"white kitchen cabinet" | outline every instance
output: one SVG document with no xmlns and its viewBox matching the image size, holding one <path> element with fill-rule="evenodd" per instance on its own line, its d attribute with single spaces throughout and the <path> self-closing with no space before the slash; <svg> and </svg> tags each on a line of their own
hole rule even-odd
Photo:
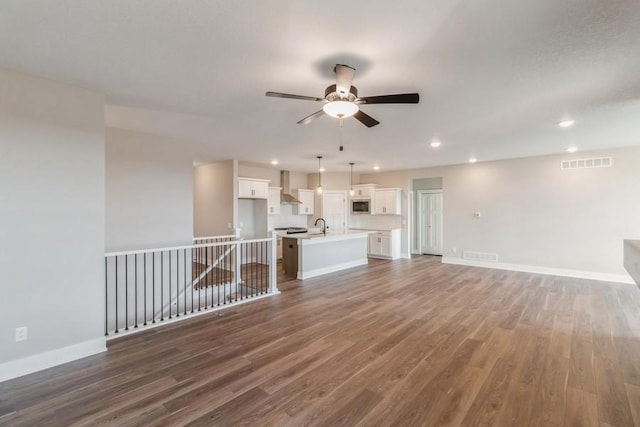
<svg viewBox="0 0 640 427">
<path fill-rule="evenodd" d="M 238 198 L 261 199 L 268 199 L 269 193 L 269 188 L 268 186 L 269 180 L 264 180 L 249 178 L 238 178 Z"/>
<path fill-rule="evenodd" d="M 374 191 L 373 204 L 373 214 L 380 215 L 401 215 L 401 189 L 395 188 L 389 188 L 387 189 L 377 189 Z"/>
<path fill-rule="evenodd" d="M 280 214 L 280 209 L 281 201 L 280 197 L 281 191 L 281 187 L 268 187 L 268 214 L 272 215 L 276 215 Z"/>
<path fill-rule="evenodd" d="M 360 184 L 356 185 L 353 185 L 354 194 L 351 199 L 356 199 L 360 198 L 363 199 L 372 198 L 375 190 L 377 186 L 376 184 Z"/>
<path fill-rule="evenodd" d="M 299 215 L 314 215 L 314 190 L 304 189 L 298 189 L 293 191 L 293 195 L 302 203 L 298 204 L 294 204 L 293 213 Z"/>
<path fill-rule="evenodd" d="M 396 259 L 400 257 L 400 229 L 392 230 L 376 231 L 369 233 L 368 244 L 368 256 L 379 258 Z"/>
</svg>

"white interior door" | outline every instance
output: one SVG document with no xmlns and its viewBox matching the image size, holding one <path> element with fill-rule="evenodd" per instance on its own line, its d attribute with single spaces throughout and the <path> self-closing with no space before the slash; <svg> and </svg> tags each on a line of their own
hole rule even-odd
<svg viewBox="0 0 640 427">
<path fill-rule="evenodd" d="M 329 232 L 342 232 L 346 231 L 346 212 L 347 207 L 346 202 L 346 191 L 324 191 L 322 198 L 322 216 L 326 221 Z"/>
<path fill-rule="evenodd" d="M 419 192 L 419 199 L 420 243 L 419 247 L 420 253 L 438 255 L 442 255 L 443 215 L 443 202 L 442 192 Z"/>
</svg>

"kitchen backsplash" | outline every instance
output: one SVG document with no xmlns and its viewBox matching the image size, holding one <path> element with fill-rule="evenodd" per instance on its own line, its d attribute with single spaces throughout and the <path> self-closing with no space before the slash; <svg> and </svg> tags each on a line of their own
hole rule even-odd
<svg viewBox="0 0 640 427">
<path fill-rule="evenodd" d="M 399 215 L 350 215 L 349 220 L 349 227 L 352 228 L 377 229 L 381 229 L 381 230 L 402 228 L 402 217 Z"/>
<path fill-rule="evenodd" d="M 307 215 L 297 215 L 293 214 L 293 205 L 284 205 L 284 204 L 280 206 L 282 212 L 278 215 L 268 215 L 268 228 L 271 229 L 281 227 L 287 227 L 291 226 L 298 227 L 307 227 Z"/>
</svg>

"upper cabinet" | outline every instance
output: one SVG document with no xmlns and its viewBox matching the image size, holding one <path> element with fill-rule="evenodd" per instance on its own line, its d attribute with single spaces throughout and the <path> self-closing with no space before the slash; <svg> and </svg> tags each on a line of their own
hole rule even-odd
<svg viewBox="0 0 640 427">
<path fill-rule="evenodd" d="M 281 200 L 280 196 L 281 192 L 281 187 L 268 187 L 268 214 L 273 215 L 280 214 L 280 206 Z"/>
<path fill-rule="evenodd" d="M 373 184 L 361 184 L 357 185 L 353 185 L 354 194 L 351 199 L 363 198 L 364 199 L 373 197 L 373 194 L 377 185 Z"/>
<path fill-rule="evenodd" d="M 238 178 L 238 198 L 261 199 L 268 199 L 269 195 L 269 180 L 265 180 L 249 178 Z"/>
<path fill-rule="evenodd" d="M 386 188 L 384 189 L 377 189 L 374 191 L 373 204 L 373 213 L 377 215 L 401 215 L 401 189 L 397 188 Z"/>
<path fill-rule="evenodd" d="M 293 213 L 299 215 L 312 215 L 314 212 L 314 190 L 304 189 L 293 190 L 294 196 L 302 203 L 293 205 Z"/>
</svg>

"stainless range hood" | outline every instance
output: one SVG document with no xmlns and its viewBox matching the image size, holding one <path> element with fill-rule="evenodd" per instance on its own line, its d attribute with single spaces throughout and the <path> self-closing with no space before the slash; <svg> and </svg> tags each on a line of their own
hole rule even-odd
<svg viewBox="0 0 640 427">
<path fill-rule="evenodd" d="M 300 204 L 303 203 L 291 195 L 290 182 L 290 172 L 284 170 L 280 172 L 280 181 L 282 189 L 281 192 L 281 204 Z"/>
</svg>

